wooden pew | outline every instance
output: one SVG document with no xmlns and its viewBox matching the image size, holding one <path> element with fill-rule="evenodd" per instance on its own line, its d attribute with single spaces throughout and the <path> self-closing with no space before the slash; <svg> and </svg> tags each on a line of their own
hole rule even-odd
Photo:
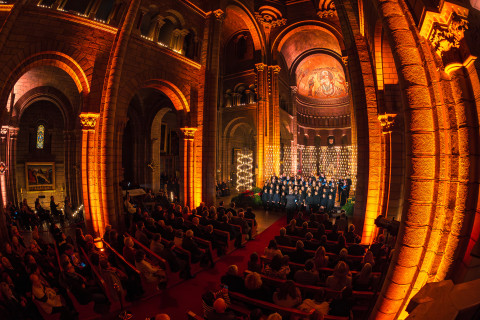
<svg viewBox="0 0 480 320">
<path fill-rule="evenodd" d="M 306 265 L 293 262 L 289 262 L 289 266 L 290 268 L 292 273 L 296 272 L 298 270 L 302 270 L 306 267 L 304 266 Z M 332 274 L 334 272 L 334 268 L 322 268 L 318 269 L 320 273 L 324 272 L 328 274 Z M 272 260 L 267 257 L 263 255 L 260 258 L 263 264 L 264 265 L 269 264 Z M 353 270 L 349 270 L 353 277 L 355 275 L 360 271 Z M 374 276 L 378 276 L 378 277 L 382 274 L 379 272 L 372 272 L 373 277 Z"/>
<path fill-rule="evenodd" d="M 251 306 L 260 307 L 258 308 L 270 310 L 274 312 L 277 312 L 288 319 L 293 316 L 302 318 L 311 316 L 315 310 L 313 309 L 307 312 L 302 311 L 298 309 L 292 308 L 288 308 L 282 307 L 273 303 L 268 302 L 252 298 L 247 296 L 240 293 L 230 291 L 229 295 L 232 300 L 239 301 Z M 348 317 L 340 317 L 325 315 L 324 318 L 326 320 L 348 320 Z"/>
<path fill-rule="evenodd" d="M 206 320 L 203 317 L 196 314 L 192 311 L 188 311 L 187 314 L 187 316 L 188 320 Z"/>
<path fill-rule="evenodd" d="M 225 245 L 226 249 L 226 254 L 228 254 L 235 250 L 235 239 L 230 239 L 230 234 L 229 232 L 217 229 L 214 229 L 214 233 L 223 239 L 225 240 L 220 240 L 220 243 L 222 243 Z"/>
<path fill-rule="evenodd" d="M 135 244 L 138 247 L 143 250 L 153 263 L 153 261 L 151 260 L 158 261 L 161 267 L 165 270 L 167 279 L 167 287 L 170 287 L 183 281 L 183 280 L 180 276 L 180 272 L 173 272 L 170 268 L 168 262 L 157 254 L 152 251 L 143 244 L 133 237 L 132 237 L 127 233 L 125 233 L 125 235 L 132 238 Z"/>
<path fill-rule="evenodd" d="M 295 285 L 299 288 L 303 295 L 304 300 L 307 293 L 313 296 L 320 291 L 324 291 L 325 297 L 326 300 L 333 299 L 340 297 L 342 291 L 337 291 L 327 288 L 322 285 L 306 285 L 295 282 Z M 370 302 L 372 298 L 375 294 L 371 291 L 353 291 L 353 295 L 356 301 L 366 301 Z M 262 281 L 271 286 L 277 287 L 286 282 L 286 280 L 270 277 L 266 275 L 261 274 Z M 244 273 L 245 275 L 251 273 L 251 271 L 247 270 Z"/>
</svg>

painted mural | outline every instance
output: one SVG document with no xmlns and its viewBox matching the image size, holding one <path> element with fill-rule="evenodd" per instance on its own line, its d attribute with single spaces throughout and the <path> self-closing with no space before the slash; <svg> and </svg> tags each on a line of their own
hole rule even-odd
<svg viewBox="0 0 480 320">
<path fill-rule="evenodd" d="M 301 95 L 310 99 L 334 99 L 343 98 L 348 96 L 348 88 L 344 73 L 342 66 L 338 60 L 326 54 L 315 54 L 303 60 L 297 68 L 296 73 L 298 92 Z"/>
</svg>

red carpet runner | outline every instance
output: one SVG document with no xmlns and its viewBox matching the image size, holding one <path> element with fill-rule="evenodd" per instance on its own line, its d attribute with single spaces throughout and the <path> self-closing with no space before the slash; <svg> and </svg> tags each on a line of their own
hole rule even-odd
<svg viewBox="0 0 480 320">
<path fill-rule="evenodd" d="M 203 315 L 201 303 L 201 295 L 208 290 L 213 290 L 217 289 L 220 282 L 220 277 L 225 274 L 227 267 L 233 264 L 237 264 L 240 273 L 246 269 L 248 260 L 251 253 L 256 252 L 261 255 L 271 239 L 278 234 L 279 229 L 286 224 L 286 217 L 282 217 L 274 223 L 259 235 L 257 235 L 256 239 L 247 243 L 245 248 L 238 249 L 217 261 L 214 269 L 208 269 L 197 274 L 195 278 L 184 282 L 172 288 L 165 290 L 163 293 L 148 300 L 137 302 L 128 309 L 133 312 L 135 320 L 143 320 L 147 317 L 152 317 L 159 313 L 165 313 L 169 314 L 172 320 L 182 319 L 186 319 L 186 311 L 191 310 L 199 315 Z"/>
</svg>

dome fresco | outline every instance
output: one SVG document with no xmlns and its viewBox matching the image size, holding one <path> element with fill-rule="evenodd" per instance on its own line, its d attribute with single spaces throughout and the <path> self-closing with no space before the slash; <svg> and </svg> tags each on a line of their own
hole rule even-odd
<svg viewBox="0 0 480 320">
<path fill-rule="evenodd" d="M 319 100 L 328 103 L 337 104 L 341 100 L 348 98 L 348 87 L 342 65 L 338 60 L 331 56 L 326 54 L 314 54 L 306 58 L 300 62 L 296 70 L 296 76 L 298 91 L 299 95 L 308 100 Z"/>
</svg>

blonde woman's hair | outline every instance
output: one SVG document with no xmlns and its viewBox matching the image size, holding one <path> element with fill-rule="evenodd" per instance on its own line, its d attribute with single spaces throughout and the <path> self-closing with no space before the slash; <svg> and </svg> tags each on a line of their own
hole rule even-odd
<svg viewBox="0 0 480 320">
<path fill-rule="evenodd" d="M 262 280 L 260 274 L 259 274 L 255 272 L 248 274 L 245 278 L 245 285 L 246 289 L 250 290 L 254 290 L 259 289 L 262 285 Z"/>
</svg>

